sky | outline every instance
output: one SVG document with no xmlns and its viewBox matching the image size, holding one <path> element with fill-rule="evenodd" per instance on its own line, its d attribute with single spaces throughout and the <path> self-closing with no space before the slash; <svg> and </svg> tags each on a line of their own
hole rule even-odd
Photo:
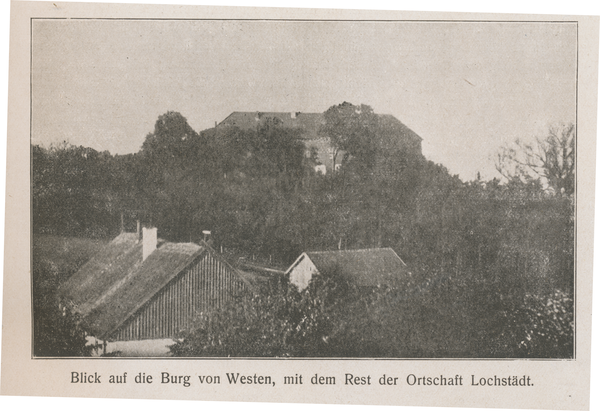
<svg viewBox="0 0 600 411">
<path fill-rule="evenodd" d="M 527 141 L 544 134 L 552 124 L 576 122 L 577 27 L 573 23 L 442 22 L 229 21 L 69 20 L 34 20 L 32 28 L 32 143 L 46 146 L 63 141 L 121 154 L 138 151 L 148 133 L 152 132 L 158 116 L 169 111 L 179 111 L 197 132 L 212 127 L 234 111 L 281 111 L 320 112 L 345 101 L 370 105 L 377 114 L 392 114 L 423 138 L 423 154 L 466 180 L 473 180 L 479 171 L 484 179 L 496 177 L 493 157 L 501 146 L 519 138 Z"/>
</svg>

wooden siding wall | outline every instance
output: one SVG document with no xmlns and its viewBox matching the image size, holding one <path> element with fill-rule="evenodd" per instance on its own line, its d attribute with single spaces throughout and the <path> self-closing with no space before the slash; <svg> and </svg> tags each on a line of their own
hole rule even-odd
<svg viewBox="0 0 600 411">
<path fill-rule="evenodd" d="M 124 324 L 112 334 L 110 340 L 124 341 L 148 339 L 171 338 L 191 324 L 195 313 L 214 307 L 218 307 L 244 288 L 244 283 L 223 264 L 208 253 L 203 258 L 195 263 L 165 287 Z"/>
</svg>

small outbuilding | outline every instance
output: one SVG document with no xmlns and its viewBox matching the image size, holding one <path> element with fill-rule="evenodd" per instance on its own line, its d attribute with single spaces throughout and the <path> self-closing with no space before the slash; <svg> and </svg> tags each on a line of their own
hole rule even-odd
<svg viewBox="0 0 600 411">
<path fill-rule="evenodd" d="M 374 248 L 372 249 L 306 252 L 297 258 L 285 273 L 288 277 L 291 283 L 297 286 L 299 290 L 304 290 L 314 276 L 327 271 L 336 269 L 351 282 L 360 287 L 376 287 L 384 285 L 393 285 L 410 274 L 406 265 L 396 253 L 390 248 Z"/>
</svg>

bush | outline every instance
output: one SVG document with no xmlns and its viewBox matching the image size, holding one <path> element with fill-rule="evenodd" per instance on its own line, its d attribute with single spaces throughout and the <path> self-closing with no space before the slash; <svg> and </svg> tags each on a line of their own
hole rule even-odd
<svg viewBox="0 0 600 411">
<path fill-rule="evenodd" d="M 293 331 L 293 324 L 295 301 L 298 297 L 294 289 L 286 289 L 282 286 L 278 285 L 270 288 L 269 292 L 256 292 L 247 290 L 234 297 L 222 307 L 198 313 L 193 326 L 188 330 L 182 333 L 176 343 L 170 347 L 171 353 L 175 356 L 209 357 L 213 356 L 222 357 L 236 356 L 251 357 L 284 357 L 292 355 L 292 348 L 288 341 L 289 336 Z"/>
<path fill-rule="evenodd" d="M 375 358 L 571 358 L 573 351 L 573 300 L 567 293 L 557 291 L 544 297 L 515 290 L 510 295 L 497 283 L 480 280 L 448 279 L 436 283 L 405 287 L 359 288 L 347 282 L 338 269 L 313 278 L 307 289 L 299 293 L 294 286 L 283 281 L 269 288 L 246 293 L 222 308 L 199 314 L 196 322 L 171 349 L 174 356 L 314 357 Z"/>
<path fill-rule="evenodd" d="M 49 357 L 77 357 L 90 355 L 92 346 L 86 346 L 86 332 L 81 328 L 79 318 L 68 309 L 61 306 L 57 295 L 58 279 L 62 276 L 56 265 L 34 258 L 32 271 L 33 277 L 33 352 L 34 356 Z"/>
<path fill-rule="evenodd" d="M 363 300 L 356 297 L 356 290 L 352 287 L 335 270 L 319 276 L 300 294 L 296 287 L 283 280 L 256 290 L 249 290 L 238 296 L 222 307 L 199 313 L 193 326 L 188 330 L 180 335 L 179 341 L 170 348 L 174 356 L 242 356 L 246 357 L 341 356 L 344 344 L 340 344 L 347 329 L 346 318 L 356 311 L 355 307 L 364 304 Z"/>
<path fill-rule="evenodd" d="M 503 313 L 506 320 L 506 329 L 502 336 L 506 350 L 506 356 L 510 356 L 530 358 L 573 358 L 574 348 L 574 332 L 573 299 L 569 294 L 556 289 L 553 293 L 545 296 L 526 294 L 518 307 L 513 311 Z"/>
</svg>

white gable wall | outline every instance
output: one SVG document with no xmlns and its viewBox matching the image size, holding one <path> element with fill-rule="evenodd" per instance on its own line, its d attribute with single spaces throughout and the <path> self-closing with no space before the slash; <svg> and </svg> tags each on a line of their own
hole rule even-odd
<svg viewBox="0 0 600 411">
<path fill-rule="evenodd" d="M 298 261 L 289 272 L 289 278 L 291 283 L 297 286 L 300 291 L 304 290 L 308 285 L 313 276 L 319 272 L 316 267 L 306 254 L 303 254 Z"/>
</svg>

